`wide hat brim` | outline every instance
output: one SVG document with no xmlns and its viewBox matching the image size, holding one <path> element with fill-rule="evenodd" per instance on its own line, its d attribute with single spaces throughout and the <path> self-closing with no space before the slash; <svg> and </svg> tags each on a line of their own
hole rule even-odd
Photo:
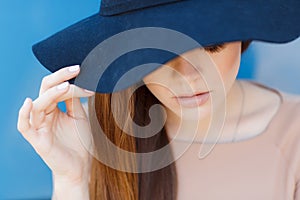
<svg viewBox="0 0 300 200">
<path fill-rule="evenodd" d="M 176 31 L 189 37 L 203 46 L 233 41 L 257 40 L 278 43 L 283 43 L 291 41 L 295 39 L 300 35 L 299 17 L 300 2 L 296 0 L 285 1 L 277 0 L 227 1 L 229 0 L 218 1 L 186 0 L 155 6 L 111 16 L 102 16 L 99 12 L 81 21 L 70 26 L 33 46 L 33 52 L 42 65 L 52 72 L 54 72 L 64 67 L 78 64 L 81 65 L 81 72 L 77 78 L 69 81 L 83 88 L 102 93 L 109 93 L 127 88 L 133 84 L 140 82 L 142 78 L 162 65 L 152 65 L 142 70 L 138 70 L 125 81 L 123 81 L 115 87 L 120 78 L 127 72 L 138 66 L 148 63 L 165 63 L 179 55 L 161 49 L 147 48 L 137 50 L 125 53 L 121 55 L 114 61 L 110 63 L 106 60 L 106 56 L 113 54 L 120 48 L 118 41 L 109 46 L 104 50 L 102 46 L 95 51 L 95 47 L 115 35 L 125 31 L 143 27 L 159 27 Z M 130 40 L 121 42 L 122 45 L 135 46 L 135 40 Z M 154 35 L 148 35 L 148 38 L 155 40 Z M 95 52 L 102 52 L 102 56 L 97 56 Z M 101 77 L 95 77 L 102 70 Z M 90 57 L 92 51 L 94 50 L 94 54 Z M 105 66 L 108 62 L 110 66 Z M 140 37 L 140 34 L 134 37 Z M 190 46 L 191 49 L 196 47 Z M 98 80 L 96 84 L 94 80 Z"/>
</svg>

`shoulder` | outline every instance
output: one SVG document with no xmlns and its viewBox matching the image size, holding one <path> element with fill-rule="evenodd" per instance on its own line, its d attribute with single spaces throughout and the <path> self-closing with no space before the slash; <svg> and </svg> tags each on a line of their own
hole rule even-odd
<svg viewBox="0 0 300 200">
<path fill-rule="evenodd" d="M 283 111 L 282 113 L 286 116 L 284 117 L 288 118 L 291 123 L 294 122 L 294 124 L 299 126 L 300 129 L 300 95 L 292 94 L 280 91 L 278 92 L 281 94 L 282 99 L 282 103 L 281 108 Z"/>
<path fill-rule="evenodd" d="M 277 124 L 276 126 L 278 131 L 282 134 L 277 139 L 277 144 L 281 151 L 287 163 L 288 168 L 292 174 L 294 174 L 296 182 L 297 180 L 300 185 L 300 95 L 292 94 L 280 91 L 282 98 L 282 105 L 281 111 L 278 117 Z"/>
<path fill-rule="evenodd" d="M 293 136 L 293 135 L 298 137 L 300 142 L 300 95 L 288 93 L 280 90 L 272 89 L 276 92 L 277 92 L 280 97 L 281 101 L 277 115 L 276 125 L 278 129 L 291 134 L 284 134 L 288 137 L 289 136 Z"/>
</svg>

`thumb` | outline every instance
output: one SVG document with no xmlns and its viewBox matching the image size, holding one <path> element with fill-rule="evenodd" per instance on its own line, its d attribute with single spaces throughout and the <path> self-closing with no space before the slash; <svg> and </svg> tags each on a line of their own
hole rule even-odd
<svg viewBox="0 0 300 200">
<path fill-rule="evenodd" d="M 66 107 L 67 113 L 70 117 L 77 118 L 87 118 L 86 113 L 81 102 L 80 103 L 80 98 L 76 97 L 73 97 L 73 98 L 65 100 Z"/>
</svg>

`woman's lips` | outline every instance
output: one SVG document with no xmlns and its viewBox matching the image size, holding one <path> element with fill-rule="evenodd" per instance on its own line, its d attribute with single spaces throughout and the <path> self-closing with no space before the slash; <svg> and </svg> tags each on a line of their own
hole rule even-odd
<svg viewBox="0 0 300 200">
<path fill-rule="evenodd" d="M 178 103 L 181 105 L 185 107 L 189 107 L 190 108 L 200 106 L 204 104 L 208 101 L 210 94 L 210 92 L 206 92 L 204 93 L 200 93 L 190 96 L 179 96 L 175 97 Z"/>
</svg>

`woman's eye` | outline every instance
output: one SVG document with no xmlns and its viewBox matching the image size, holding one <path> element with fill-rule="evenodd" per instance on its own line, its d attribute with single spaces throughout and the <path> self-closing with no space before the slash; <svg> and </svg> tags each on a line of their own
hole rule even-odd
<svg viewBox="0 0 300 200">
<path fill-rule="evenodd" d="M 225 44 L 223 43 L 221 44 L 210 46 L 204 47 L 205 51 L 212 53 L 220 52 L 223 48 L 224 50 Z"/>
</svg>

